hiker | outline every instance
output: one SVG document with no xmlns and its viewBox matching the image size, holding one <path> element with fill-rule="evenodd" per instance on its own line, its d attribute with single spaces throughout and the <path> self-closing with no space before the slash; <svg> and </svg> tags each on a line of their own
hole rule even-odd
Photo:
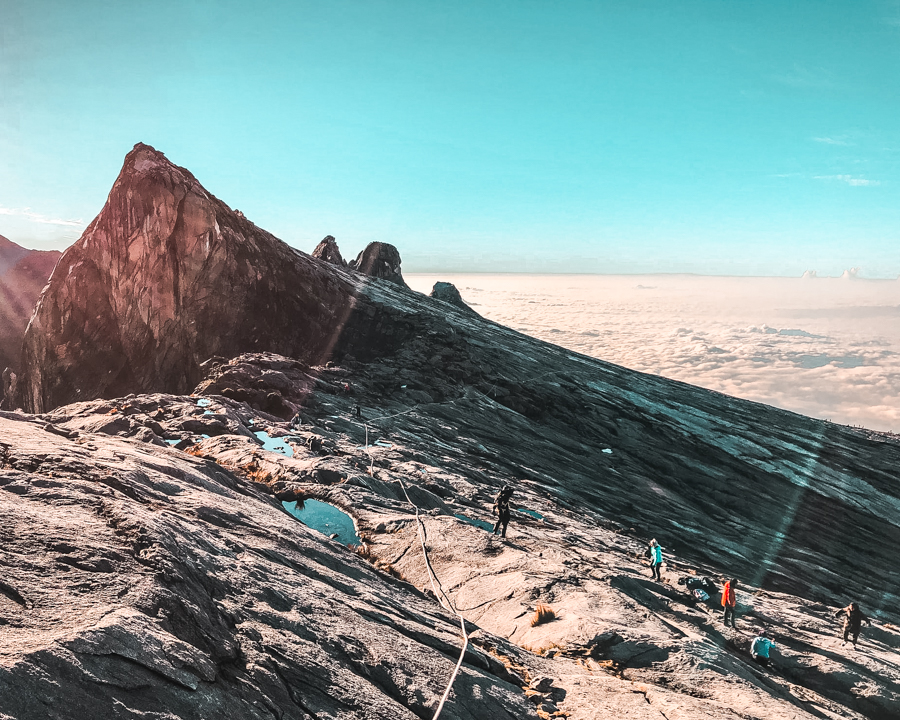
<svg viewBox="0 0 900 720">
<path fill-rule="evenodd" d="M 662 580 L 660 572 L 660 568 L 662 563 L 662 556 L 661 547 L 656 539 L 651 539 L 648 551 L 652 576 L 656 581 L 661 582 Z"/>
<path fill-rule="evenodd" d="M 502 529 L 501 533 L 501 537 L 505 538 L 508 524 L 510 520 L 511 513 L 510 508 L 510 500 L 514 490 L 508 485 L 505 484 L 497 496 L 492 510 L 492 514 L 498 514 L 498 519 L 493 530 L 492 535 L 496 535 L 497 531 Z"/>
<path fill-rule="evenodd" d="M 735 618 L 736 598 L 735 589 L 739 583 L 735 578 L 725 582 L 722 594 L 722 605 L 724 609 L 723 620 L 726 627 L 729 625 L 729 619 L 732 628 L 735 628 Z"/>
<path fill-rule="evenodd" d="M 769 660 L 769 654 L 770 648 L 776 646 L 775 642 L 768 638 L 766 629 L 760 629 L 757 637 L 752 642 L 750 648 L 751 655 L 756 662 L 764 666 L 768 666 Z"/>
<path fill-rule="evenodd" d="M 871 621 L 862 612 L 859 607 L 858 603 L 854 601 L 848 606 L 839 610 L 834 614 L 836 618 L 843 614 L 845 616 L 843 622 L 843 640 L 842 645 L 846 644 L 848 640 L 848 636 L 852 635 L 852 642 L 855 649 L 861 628 L 861 623 L 864 619 L 868 626 L 871 626 Z"/>
<path fill-rule="evenodd" d="M 361 407 L 358 405 L 355 406 L 355 412 L 357 420 L 362 418 L 361 411 Z"/>
</svg>

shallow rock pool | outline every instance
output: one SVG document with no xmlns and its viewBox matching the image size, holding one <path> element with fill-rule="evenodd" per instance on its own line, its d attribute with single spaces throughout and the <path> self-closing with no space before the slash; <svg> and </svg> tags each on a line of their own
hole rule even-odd
<svg viewBox="0 0 900 720">
<path fill-rule="evenodd" d="M 456 518 L 476 527 L 480 528 L 489 532 L 493 531 L 494 525 L 485 521 L 471 518 L 463 514 L 454 514 Z"/>
<path fill-rule="evenodd" d="M 327 503 L 312 499 L 307 499 L 301 508 L 297 508 L 297 502 L 282 502 L 283 507 L 292 515 L 309 527 L 327 536 L 336 535 L 335 539 L 345 545 L 361 545 L 361 539 L 356 532 L 352 518 L 347 514 L 336 507 Z"/>
<path fill-rule="evenodd" d="M 272 438 L 266 431 L 258 431 L 254 434 L 263 444 L 263 449 L 283 454 L 289 457 L 294 457 L 294 451 L 284 438 Z"/>
</svg>

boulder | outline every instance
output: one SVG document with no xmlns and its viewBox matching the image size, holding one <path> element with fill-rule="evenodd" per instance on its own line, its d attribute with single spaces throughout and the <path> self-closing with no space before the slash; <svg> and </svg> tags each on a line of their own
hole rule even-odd
<svg viewBox="0 0 900 720">
<path fill-rule="evenodd" d="M 452 283 L 439 281 L 435 283 L 429 296 L 450 304 L 477 315 L 478 313 L 469 306 L 462 298 L 458 290 Z"/>
</svg>

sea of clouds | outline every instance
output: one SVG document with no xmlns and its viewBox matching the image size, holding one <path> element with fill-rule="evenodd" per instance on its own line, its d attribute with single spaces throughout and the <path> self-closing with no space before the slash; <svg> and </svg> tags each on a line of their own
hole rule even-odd
<svg viewBox="0 0 900 720">
<path fill-rule="evenodd" d="M 849 274 L 842 278 L 761 278 L 672 275 L 628 276 L 566 275 L 411 274 L 405 277 L 412 288 L 427 293 L 437 280 L 453 282 L 467 302 L 484 316 L 532 336 L 640 371 L 656 374 L 823 419 L 900 433 L 900 280 L 864 280 Z"/>
</svg>

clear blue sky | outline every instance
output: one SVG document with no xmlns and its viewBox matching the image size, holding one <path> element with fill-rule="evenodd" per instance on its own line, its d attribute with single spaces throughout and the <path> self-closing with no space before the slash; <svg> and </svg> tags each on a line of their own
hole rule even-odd
<svg viewBox="0 0 900 720">
<path fill-rule="evenodd" d="M 900 3 L 893 0 L 540 2 L 411 2 L 375 0 L 312 2 L 171 2 L 0 0 L 0 234 L 31 247 L 65 247 L 101 208 L 125 155 L 138 140 L 151 144 L 194 173 L 210 191 L 289 243 L 308 251 L 326 234 L 334 234 L 347 255 L 375 239 L 399 246 L 406 270 L 653 272 L 798 275 L 808 267 L 828 275 L 858 265 L 868 277 L 900 274 Z"/>
</svg>

